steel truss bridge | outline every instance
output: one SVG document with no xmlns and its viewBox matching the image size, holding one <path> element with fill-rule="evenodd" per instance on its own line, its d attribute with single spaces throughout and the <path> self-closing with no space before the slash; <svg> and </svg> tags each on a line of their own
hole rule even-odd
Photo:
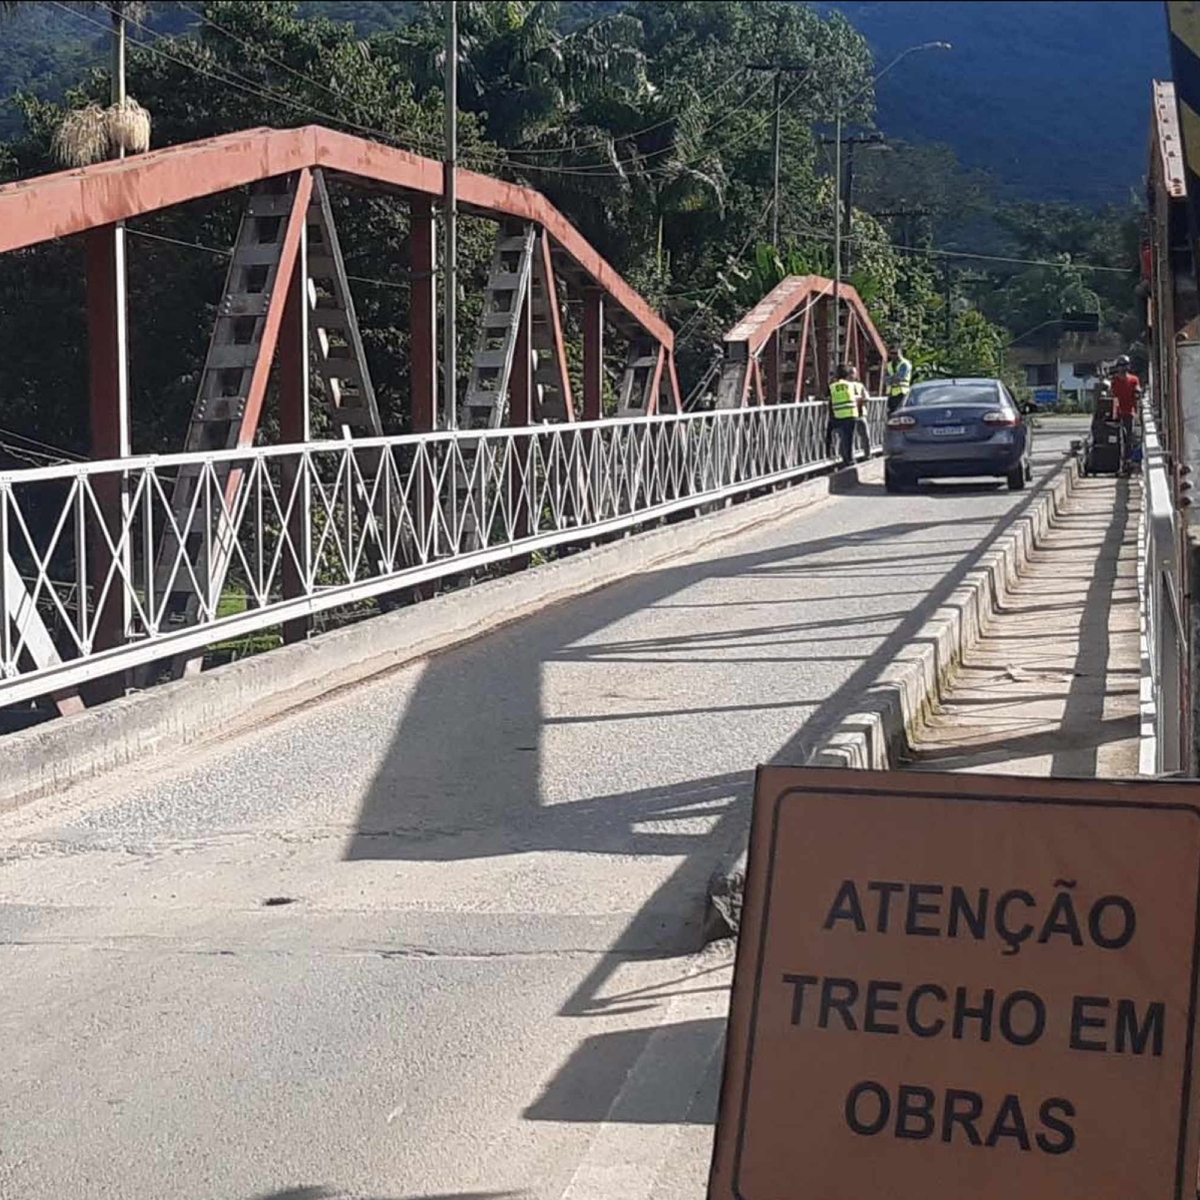
<svg viewBox="0 0 1200 1200">
<path fill-rule="evenodd" d="M 145 683 L 168 662 L 174 675 L 198 670 L 207 645 L 282 624 L 287 641 L 306 636 L 312 614 L 392 594 L 555 547 L 586 543 L 833 467 L 826 400 L 834 335 L 873 392 L 881 392 L 887 351 L 855 289 L 815 276 L 787 278 L 730 330 L 706 410 L 683 412 L 671 329 L 542 195 L 468 170 L 457 174 L 460 207 L 495 224 L 495 246 L 457 429 L 439 428 L 434 221 L 442 167 L 432 160 L 315 126 L 289 130 L 256 129 L 0 187 L 0 254 L 59 238 L 81 237 L 86 248 L 92 461 L 0 473 L 0 706 L 52 695 L 64 713 L 129 681 Z M 244 208 L 191 417 L 178 454 L 144 456 L 130 453 L 122 221 L 230 190 L 244 194 Z M 330 185 L 366 188 L 408 205 L 412 391 L 408 433 L 391 435 L 381 420 L 330 201 Z M 259 445 L 269 377 L 277 363 L 281 444 Z M 879 397 L 870 402 L 868 453 L 880 448 L 885 412 Z M 583 333 L 577 362 L 564 333 L 569 312 Z M 245 597 L 245 611 L 226 611 L 221 601 L 231 587 Z M 316 413 L 332 436 L 313 440 Z"/>
</svg>

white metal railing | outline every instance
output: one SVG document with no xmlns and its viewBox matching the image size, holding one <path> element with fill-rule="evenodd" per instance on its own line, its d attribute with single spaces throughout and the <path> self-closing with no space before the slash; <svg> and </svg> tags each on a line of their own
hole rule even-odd
<svg viewBox="0 0 1200 1200">
<path fill-rule="evenodd" d="M 1157 775 L 1183 770 L 1183 744 L 1180 717 L 1183 707 L 1183 629 L 1178 572 L 1176 516 L 1164 453 L 1151 404 L 1143 399 L 1142 410 L 1143 485 L 1138 544 L 1138 577 L 1141 651 L 1140 732 L 1139 774 Z"/>
<path fill-rule="evenodd" d="M 0 705 L 60 691 L 102 675 L 185 653 L 293 619 L 558 545 L 599 536 L 832 466 L 826 403 L 806 403 L 612 421 L 248 448 L 221 452 L 147 456 L 0 473 L 0 549 L 8 548 L 0 589 L 0 687 Z M 886 401 L 872 399 L 867 420 L 873 452 L 881 447 Z M 119 645 L 101 645 L 101 630 L 115 611 L 125 636 Z M 245 611 L 227 611 L 222 602 L 234 591 L 245 596 Z M 172 496 L 180 478 L 186 503 Z"/>
</svg>

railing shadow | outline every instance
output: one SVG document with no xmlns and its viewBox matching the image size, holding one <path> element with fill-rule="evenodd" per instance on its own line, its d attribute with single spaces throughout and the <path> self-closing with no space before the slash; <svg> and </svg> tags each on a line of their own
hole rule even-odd
<svg viewBox="0 0 1200 1200">
<path fill-rule="evenodd" d="M 542 744 L 550 729 L 559 737 L 564 723 L 547 723 L 542 696 L 544 664 L 557 661 L 577 670 L 582 691 L 593 653 L 602 662 L 607 649 L 598 632 L 713 578 L 737 577 L 753 589 L 772 572 L 793 570 L 831 550 L 883 548 L 893 539 L 945 528 L 951 521 L 895 522 L 809 541 L 667 567 L 544 612 L 537 619 L 494 633 L 484 642 L 458 647 L 430 660 L 364 799 L 357 828 L 344 853 L 347 859 L 448 861 L 542 850 L 625 855 L 679 855 L 682 861 L 629 924 L 614 950 L 636 956 L 678 952 L 680 939 L 663 935 L 663 912 L 693 910 L 696 919 L 687 936 L 697 933 L 713 857 L 744 836 L 752 777 L 742 750 L 729 748 L 734 770 L 657 785 L 652 778 L 680 774 L 679 751 L 673 751 L 664 725 L 693 713 L 706 738 L 720 737 L 719 715 L 730 707 L 718 692 L 699 698 L 691 710 L 658 706 L 643 692 L 616 710 L 610 704 L 622 696 L 597 694 L 596 721 L 580 716 L 567 750 L 588 757 L 590 772 L 615 786 L 593 795 L 560 776 L 553 781 L 554 802 L 544 803 Z M 772 760 L 803 763 L 811 745 L 842 717 L 1009 526 L 1035 502 L 1048 481 L 1043 477 L 999 522 L 987 517 L 988 532 L 968 552 L 946 551 L 955 563 L 897 619 L 889 606 L 887 625 L 841 684 L 823 697 L 798 683 L 791 694 L 768 696 L 757 709 L 795 709 L 794 729 Z M 613 969 L 612 959 L 600 963 L 562 1008 L 565 1015 L 594 1011 L 601 987 Z M 625 733 L 626 743 L 607 744 L 591 730 L 602 726 L 605 709 L 639 717 L 642 730 Z M 813 623 L 772 625 L 773 637 L 783 639 Z M 680 654 L 693 657 L 705 643 L 699 632 Z M 876 618 L 866 612 L 846 622 L 869 626 Z M 699 815 L 707 815 L 711 827 L 697 831 Z M 816 642 L 810 659 L 824 659 Z"/>
<path fill-rule="evenodd" d="M 696 795 L 711 803 L 713 786 L 725 788 L 725 803 L 736 806 L 744 797 L 745 771 L 666 788 L 631 785 L 597 796 L 580 795 L 543 806 L 540 800 L 540 746 L 546 727 L 541 694 L 543 664 L 558 661 L 586 672 L 590 661 L 603 661 L 607 644 L 594 642 L 598 632 L 633 614 L 647 612 L 663 600 L 715 577 L 745 577 L 749 586 L 776 567 L 847 547 L 845 534 L 806 543 L 666 568 L 543 612 L 538 619 L 497 631 L 484 642 L 455 648 L 430 660 L 364 800 L 356 833 L 345 852 L 348 859 L 445 860 L 533 850 L 566 850 L 597 853 L 676 853 L 709 840 L 711 834 L 639 834 L 633 827 L 688 807 Z M 880 526 L 855 537 L 856 545 L 868 546 L 933 527 L 932 523 L 901 522 Z M 799 686 L 791 695 L 770 697 L 760 707 L 820 708 L 826 701 Z M 698 698 L 693 711 L 699 721 L 721 707 L 721 700 Z M 639 714 L 651 725 L 669 714 L 652 706 Z M 776 638 L 811 623 L 773 625 Z M 846 620 L 861 626 L 873 620 L 869 614 Z M 808 658 L 822 658 L 818 643 Z M 607 704 L 620 696 L 597 696 Z"/>
</svg>

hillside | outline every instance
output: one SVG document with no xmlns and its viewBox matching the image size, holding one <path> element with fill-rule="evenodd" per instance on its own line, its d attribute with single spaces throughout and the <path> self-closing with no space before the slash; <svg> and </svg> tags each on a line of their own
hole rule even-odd
<svg viewBox="0 0 1200 1200">
<path fill-rule="evenodd" d="M 1012 196 L 1093 204 L 1124 203 L 1142 182 L 1150 107 L 1150 79 L 1170 76 L 1163 6 L 1136 0 L 844 0 L 813 5 L 819 10 L 839 9 L 868 38 L 882 67 L 908 47 L 928 41 L 950 41 L 952 51 L 914 54 L 880 83 L 878 123 L 886 133 L 910 142 L 949 144 L 964 167 L 987 170 Z M 403 21 L 413 5 L 395 0 L 352 2 L 303 3 L 302 10 L 351 17 L 363 32 Z M 563 22 L 571 25 L 594 18 L 622 0 L 564 0 Z"/>
<path fill-rule="evenodd" d="M 878 123 L 891 135 L 918 142 L 943 142 L 951 146 L 964 166 L 987 169 L 1015 194 L 1040 199 L 1120 204 L 1144 174 L 1150 105 L 1150 79 L 1170 76 L 1164 6 L 1135 0 L 1091 0 L 1087 2 L 916 2 L 849 2 L 816 5 L 823 10 L 838 8 L 863 32 L 883 64 L 907 47 L 935 39 L 952 42 L 953 51 L 915 54 L 880 83 Z"/>
<path fill-rule="evenodd" d="M 1013 196 L 1094 204 L 1121 203 L 1139 186 L 1143 172 L 1151 78 L 1169 76 L 1163 6 L 1138 0 L 967 0 L 899 0 L 848 2 L 815 4 L 821 10 L 839 9 L 866 35 L 882 65 L 908 46 L 931 40 L 950 41 L 954 50 L 913 55 L 880 84 L 878 122 L 888 134 L 910 141 L 949 144 L 965 167 L 986 169 Z M 0 102 L 20 88 L 55 97 L 89 66 L 104 62 L 98 16 L 27 2 L 0 29 Z M 311 0 L 298 6 L 303 14 L 350 19 L 365 36 L 407 22 L 415 6 L 411 0 Z M 186 27 L 195 18 L 173 3 L 153 3 L 148 24 L 167 33 Z M 588 20 L 623 0 L 565 0 L 561 7 L 565 25 Z M 13 130 L 14 109 L 0 106 L 0 134 Z"/>
</svg>

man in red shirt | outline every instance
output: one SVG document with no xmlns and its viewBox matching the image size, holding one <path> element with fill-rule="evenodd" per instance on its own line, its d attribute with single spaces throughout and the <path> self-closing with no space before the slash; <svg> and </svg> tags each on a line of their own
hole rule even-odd
<svg viewBox="0 0 1200 1200">
<path fill-rule="evenodd" d="M 1141 392 L 1140 379 L 1130 371 L 1130 358 L 1122 354 L 1116 361 L 1114 374 L 1111 380 L 1111 388 L 1113 396 L 1114 414 L 1120 425 L 1120 445 L 1121 473 L 1128 473 L 1132 448 L 1134 421 Z"/>
</svg>

